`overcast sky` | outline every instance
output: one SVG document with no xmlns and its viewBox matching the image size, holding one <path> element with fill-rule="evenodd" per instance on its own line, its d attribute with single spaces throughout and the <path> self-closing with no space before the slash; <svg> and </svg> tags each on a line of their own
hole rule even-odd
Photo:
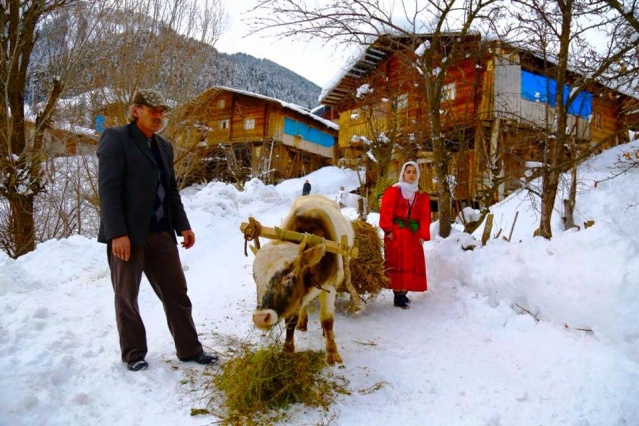
<svg viewBox="0 0 639 426">
<path fill-rule="evenodd" d="M 257 0 L 223 0 L 227 15 L 226 28 L 216 46 L 219 51 L 226 53 L 242 52 L 258 58 L 265 58 L 277 63 L 308 79 L 323 88 L 338 71 L 340 66 L 346 61 L 342 59 L 342 52 L 336 52 L 334 48 L 329 49 L 324 47 L 319 43 L 297 42 L 291 40 L 262 36 L 258 34 L 250 34 L 247 23 L 242 20 L 246 18 L 248 11 L 257 4 Z"/>
</svg>

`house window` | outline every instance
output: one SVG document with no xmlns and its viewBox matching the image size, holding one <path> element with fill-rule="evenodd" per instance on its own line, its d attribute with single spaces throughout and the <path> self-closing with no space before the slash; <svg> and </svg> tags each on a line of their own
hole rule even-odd
<svg viewBox="0 0 639 426">
<path fill-rule="evenodd" d="M 249 130 L 255 129 L 255 119 L 253 118 L 246 118 L 244 121 L 244 129 Z"/>
<path fill-rule="evenodd" d="M 601 113 L 599 112 L 595 112 L 593 115 L 593 122 L 594 128 L 598 129 L 602 129 L 603 125 L 603 118 Z"/>
<path fill-rule="evenodd" d="M 218 109 L 224 109 L 225 107 L 225 99 L 221 98 L 223 99 L 218 99 L 217 105 Z"/>
<path fill-rule="evenodd" d="M 442 88 L 442 101 L 451 101 L 455 99 L 455 94 L 456 86 L 455 82 L 444 85 Z"/>
<path fill-rule="evenodd" d="M 228 119 L 223 119 L 225 120 L 220 120 L 220 129 L 224 130 L 229 128 L 230 120 Z"/>
</svg>

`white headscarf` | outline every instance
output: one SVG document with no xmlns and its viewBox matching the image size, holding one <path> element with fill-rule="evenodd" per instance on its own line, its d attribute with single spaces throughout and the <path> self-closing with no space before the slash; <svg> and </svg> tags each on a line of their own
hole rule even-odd
<svg viewBox="0 0 639 426">
<path fill-rule="evenodd" d="M 399 186 L 401 189 L 402 195 L 405 199 L 409 200 L 413 200 L 416 192 L 419 190 L 418 185 L 420 177 L 420 171 L 419 167 L 417 163 L 413 161 L 408 161 L 402 166 L 398 183 L 397 183 L 392 186 Z M 412 165 L 416 170 L 417 174 L 417 178 L 414 183 L 409 183 L 405 181 L 403 176 L 408 165 Z"/>
</svg>

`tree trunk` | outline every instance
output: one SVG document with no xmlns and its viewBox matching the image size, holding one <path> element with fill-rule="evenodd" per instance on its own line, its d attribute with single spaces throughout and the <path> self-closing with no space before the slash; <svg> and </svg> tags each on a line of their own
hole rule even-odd
<svg viewBox="0 0 639 426">
<path fill-rule="evenodd" d="M 10 207 L 9 220 L 9 232 L 12 245 L 10 256 L 16 258 L 34 250 L 35 246 L 34 197 L 30 195 L 12 194 L 9 200 Z"/>
<path fill-rule="evenodd" d="M 452 218 L 451 199 L 448 177 L 449 170 L 448 163 L 448 154 L 443 137 L 435 137 L 433 140 L 433 149 L 435 161 L 435 173 L 437 181 L 436 185 L 438 201 L 438 212 L 440 227 L 439 235 L 443 238 L 447 238 L 450 234 L 452 227 L 451 222 Z M 437 135 L 441 135 L 440 131 L 434 130 L 433 134 Z"/>
<path fill-rule="evenodd" d="M 551 167 L 547 169 L 543 179 L 541 202 L 541 213 L 540 220 L 539 235 L 547 239 L 551 239 L 552 237 L 551 221 L 554 208 L 558 185 L 560 172 L 556 169 Z"/>
<path fill-rule="evenodd" d="M 577 166 L 575 163 L 572 167 L 572 179 L 569 194 L 569 198 L 563 200 L 564 212 L 564 221 L 565 229 L 569 229 L 577 226 L 574 222 L 574 209 L 576 204 L 577 186 Z"/>
</svg>

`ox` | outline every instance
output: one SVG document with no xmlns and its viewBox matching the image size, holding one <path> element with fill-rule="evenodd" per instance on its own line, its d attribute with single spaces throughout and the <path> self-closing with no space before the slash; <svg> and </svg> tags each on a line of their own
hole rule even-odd
<svg viewBox="0 0 639 426">
<path fill-rule="evenodd" d="M 253 316 L 253 322 L 259 329 L 268 330 L 284 318 L 286 326 L 286 333 L 283 351 L 288 352 L 295 352 L 294 337 L 295 328 L 306 332 L 307 322 L 306 305 L 319 296 L 321 324 L 326 341 L 326 355 L 328 364 L 342 363 L 334 337 L 333 329 L 334 319 L 334 305 L 337 288 L 345 284 L 357 309 L 363 309 L 359 296 L 350 281 L 349 257 L 328 252 L 324 243 L 309 247 L 304 243 L 300 244 L 284 241 L 276 240 L 267 244 L 256 252 L 253 268 L 253 276 L 257 286 L 257 306 Z M 343 216 L 336 202 L 320 195 L 312 195 L 297 198 L 291 206 L 287 216 L 283 220 L 283 229 L 317 235 L 327 240 L 340 241 L 342 236 L 346 235 L 348 245 L 352 247 L 354 240 L 354 232 L 350 221 Z"/>
</svg>

